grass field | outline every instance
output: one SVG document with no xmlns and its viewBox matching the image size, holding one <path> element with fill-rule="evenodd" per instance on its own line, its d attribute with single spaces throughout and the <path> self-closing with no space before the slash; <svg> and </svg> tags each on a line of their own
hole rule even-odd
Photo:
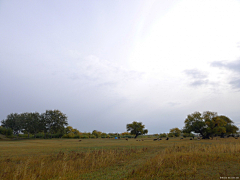
<svg viewBox="0 0 240 180">
<path fill-rule="evenodd" d="M 240 139 L 229 138 L 214 140 L 194 140 L 175 138 L 169 140 L 155 141 L 151 139 L 144 139 L 144 141 L 137 141 L 134 139 L 127 140 L 123 139 L 118 140 L 112 139 L 85 139 L 80 142 L 78 139 L 25 140 L 5 141 L 0 141 L 0 179 L 7 180 L 14 179 L 18 180 L 39 179 L 111 179 L 178 179 L 216 179 L 225 178 L 240 179 Z"/>
</svg>

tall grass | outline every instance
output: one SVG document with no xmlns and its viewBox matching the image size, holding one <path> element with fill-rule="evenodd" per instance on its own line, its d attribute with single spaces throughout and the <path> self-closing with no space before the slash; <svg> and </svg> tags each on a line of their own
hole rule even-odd
<svg viewBox="0 0 240 180">
<path fill-rule="evenodd" d="M 210 144 L 192 143 L 187 142 L 183 143 L 175 144 L 171 147 L 166 148 L 165 150 L 146 162 L 143 166 L 136 169 L 129 173 L 126 179 L 188 179 L 218 179 L 221 177 L 229 177 L 240 178 L 240 145 L 239 141 L 229 141 L 227 142 L 221 141 L 217 143 L 214 142 Z"/>
<path fill-rule="evenodd" d="M 203 140 L 199 141 L 186 139 L 182 140 L 174 138 L 167 141 L 155 141 L 146 139 L 140 142 L 135 140 L 93 140 L 91 139 L 80 142 L 75 140 L 38 140 L 3 142 L 0 145 L 0 180 L 9 180 L 14 179 L 18 180 L 43 179 L 41 180 L 49 179 L 53 180 L 58 179 L 134 179 L 218 179 L 222 177 L 240 177 L 240 141 L 233 138 L 217 140 Z M 51 150 L 54 146 L 55 150 Z"/>
<path fill-rule="evenodd" d="M 79 175 L 82 174 L 87 173 L 116 164 L 123 164 L 128 161 L 131 157 L 142 153 L 147 151 L 147 148 L 141 148 L 132 149 L 131 149 L 99 150 L 84 152 L 77 152 L 73 151 L 68 153 L 60 152 L 58 154 L 45 156 L 40 156 L 36 158 L 30 157 L 26 157 L 10 158 L 2 160 L 0 164 L 0 179 L 8 180 L 13 179 L 19 180 L 38 179 L 78 179 Z"/>
</svg>

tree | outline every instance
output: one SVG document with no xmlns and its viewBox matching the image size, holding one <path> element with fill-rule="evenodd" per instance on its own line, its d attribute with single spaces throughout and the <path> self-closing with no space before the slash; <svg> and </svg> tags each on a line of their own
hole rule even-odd
<svg viewBox="0 0 240 180">
<path fill-rule="evenodd" d="M 226 128 L 224 127 L 226 124 L 226 123 L 223 119 L 219 118 L 216 112 L 215 112 L 205 111 L 207 112 L 203 112 L 203 119 L 205 120 L 205 124 L 207 125 L 206 129 L 207 134 L 213 138 L 214 135 L 218 135 L 222 133 L 225 133 L 226 132 Z"/>
<path fill-rule="evenodd" d="M 48 131 L 47 122 L 47 118 L 45 113 L 41 113 L 43 114 L 40 114 L 39 127 L 40 130 L 44 132 L 44 137 L 46 140 L 46 135 Z"/>
<path fill-rule="evenodd" d="M 170 133 L 174 135 L 172 136 L 179 137 L 181 133 L 181 130 L 178 128 L 172 128 L 171 130 L 170 128 Z"/>
<path fill-rule="evenodd" d="M 165 133 L 161 133 L 159 136 L 160 138 L 167 137 L 167 134 Z"/>
<path fill-rule="evenodd" d="M 229 118 L 225 116 L 222 115 L 217 117 L 221 119 L 226 122 L 225 123 L 226 125 L 224 126 L 226 130 L 225 132 L 221 132 L 221 138 L 224 138 L 225 135 L 236 134 L 239 129 L 237 126 L 233 125 L 233 121 Z"/>
<path fill-rule="evenodd" d="M 145 125 L 142 125 L 142 122 L 137 122 L 135 121 L 131 124 L 127 124 L 127 125 L 126 127 L 128 132 L 129 130 L 131 134 L 136 136 L 134 137 L 137 138 L 137 136 L 145 134 L 149 133 L 148 132 L 148 130 L 143 128 L 145 128 Z"/>
<path fill-rule="evenodd" d="M 93 135 L 97 138 L 101 137 L 102 132 L 95 130 L 93 130 L 92 135 Z"/>
<path fill-rule="evenodd" d="M 19 114 L 15 113 L 12 113 L 8 115 L 6 120 L 3 120 L 1 121 L 2 127 L 9 128 L 13 130 L 13 133 L 18 135 L 22 130 L 23 124 L 21 120 L 21 118 Z"/>
<path fill-rule="evenodd" d="M 235 132 L 239 129 L 235 126 L 231 124 L 234 123 L 228 118 L 224 116 L 218 116 L 216 112 L 213 112 L 207 111 L 202 114 L 199 112 L 195 112 L 187 116 L 186 120 L 185 121 L 185 126 L 183 129 L 183 133 L 189 133 L 193 132 L 198 133 L 204 138 L 207 138 L 212 137 L 213 139 L 213 136 L 220 135 L 224 136 L 224 134 L 229 133 L 237 133 Z"/>
<path fill-rule="evenodd" d="M 52 138 L 52 134 L 59 132 L 64 132 L 65 128 L 68 124 L 66 115 L 61 112 L 62 111 L 56 110 L 46 110 L 46 112 L 41 115 L 41 124 L 43 128 L 45 134 L 45 138 L 46 138 L 46 134 L 48 131 L 51 135 L 51 139 Z"/>
<path fill-rule="evenodd" d="M 30 113 L 26 113 L 28 112 L 20 114 L 21 121 L 23 125 L 22 124 L 23 132 L 28 134 L 28 139 L 30 134 L 34 134 L 34 137 L 36 137 L 36 133 L 41 131 L 39 130 L 41 130 L 39 125 L 40 121 L 40 116 L 38 112 Z"/>
</svg>

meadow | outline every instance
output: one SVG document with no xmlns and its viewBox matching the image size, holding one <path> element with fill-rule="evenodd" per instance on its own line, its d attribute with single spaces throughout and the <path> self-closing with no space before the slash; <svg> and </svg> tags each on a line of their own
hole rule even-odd
<svg viewBox="0 0 240 180">
<path fill-rule="evenodd" d="M 84 139 L 80 141 L 77 139 L 36 139 L 22 140 L 0 141 L 0 179 L 4 180 L 17 179 L 15 180 L 46 179 L 56 180 L 81 179 L 139 179 L 230 179 L 240 179 L 240 139 L 230 138 L 207 140 L 189 140 L 189 138 L 179 139 L 181 138 L 171 138 L 168 140 L 154 141 L 150 138 L 145 138 L 144 141 L 136 141 L 136 139 L 129 139 L 128 141 L 124 139 Z"/>
</svg>

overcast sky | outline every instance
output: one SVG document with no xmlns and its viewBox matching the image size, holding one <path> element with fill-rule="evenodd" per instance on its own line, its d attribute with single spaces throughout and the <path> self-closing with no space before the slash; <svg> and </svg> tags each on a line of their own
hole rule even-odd
<svg viewBox="0 0 240 180">
<path fill-rule="evenodd" d="M 34 112 L 34 111 L 42 113 L 51 109 L 58 109 L 67 115 L 69 125 L 83 132 L 91 132 L 95 130 L 106 132 L 126 132 L 126 124 L 136 121 L 142 122 L 151 133 L 164 133 L 175 127 L 182 128 L 187 115 L 197 111 L 213 111 L 231 118 L 236 124 L 240 126 L 240 0 L 112 0 L 71 0 L 67 1 L 51 0 L 0 0 L 0 120 L 5 119 L 9 113 Z"/>
</svg>

